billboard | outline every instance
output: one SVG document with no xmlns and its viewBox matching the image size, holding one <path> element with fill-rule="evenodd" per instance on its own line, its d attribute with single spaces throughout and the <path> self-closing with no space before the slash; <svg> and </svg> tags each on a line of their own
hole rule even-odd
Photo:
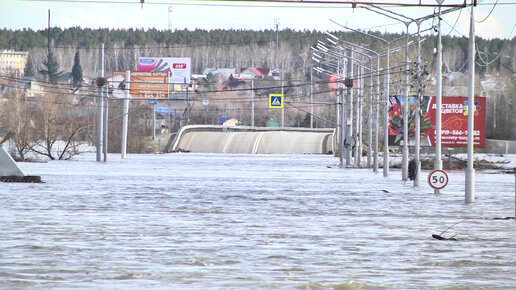
<svg viewBox="0 0 516 290">
<path fill-rule="evenodd" d="M 140 99 L 165 99 L 169 97 L 169 79 L 168 72 L 149 72 L 131 71 L 130 74 L 129 98 Z M 115 98 L 126 98 L 125 81 L 126 71 L 114 71 L 111 84 L 112 90 L 111 96 Z"/>
<path fill-rule="evenodd" d="M 441 145 L 445 147 L 463 147 L 467 146 L 468 102 L 468 97 L 443 97 L 441 107 Z M 420 125 L 421 131 L 420 142 L 421 146 L 435 146 L 436 132 L 435 128 L 436 120 L 436 98 L 426 96 L 421 99 L 421 110 Z M 391 96 L 389 110 L 389 145 L 401 145 L 403 137 L 403 124 L 404 96 Z M 483 97 L 475 97 L 474 116 L 474 136 L 473 141 L 475 147 L 485 147 L 485 141 L 486 99 Z M 414 145 L 415 141 L 414 110 L 416 101 L 416 97 L 409 97 L 408 138 L 409 136 L 408 145 Z"/>
<path fill-rule="evenodd" d="M 149 72 L 153 71 L 160 72 L 170 72 L 170 83 L 175 84 L 179 84 L 184 83 L 191 84 L 191 58 L 173 58 L 167 57 L 163 58 L 157 57 L 139 57 L 138 62 L 138 70 L 142 72 Z"/>
</svg>

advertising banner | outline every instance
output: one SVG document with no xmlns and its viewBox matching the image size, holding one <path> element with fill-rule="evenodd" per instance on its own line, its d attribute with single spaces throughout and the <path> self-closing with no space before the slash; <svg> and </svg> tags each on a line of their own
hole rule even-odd
<svg viewBox="0 0 516 290">
<path fill-rule="evenodd" d="M 467 146 L 468 102 L 468 97 L 443 97 L 441 109 L 441 145 L 444 147 L 463 147 Z M 421 131 L 420 142 L 421 146 L 435 146 L 436 134 L 435 126 L 436 122 L 436 101 L 435 97 L 424 96 L 421 101 L 421 108 L 420 127 Z M 390 96 L 389 119 L 389 145 L 401 145 L 403 137 L 403 124 L 404 96 Z M 485 141 L 486 99 L 483 97 L 475 97 L 474 116 L 474 136 L 473 141 L 475 147 L 485 147 Z M 415 138 L 414 110 L 416 99 L 415 97 L 409 97 L 408 138 L 409 136 L 408 145 L 415 145 Z"/>
<path fill-rule="evenodd" d="M 184 83 L 191 84 L 191 58 L 174 58 L 166 57 L 162 58 L 158 57 L 139 57 L 138 62 L 138 70 L 142 72 L 170 72 L 170 83 L 175 84 L 179 84 Z"/>
<path fill-rule="evenodd" d="M 129 98 L 142 99 L 167 99 L 169 96 L 169 81 L 168 72 L 147 72 L 131 71 L 130 74 Z M 117 98 L 126 98 L 126 81 L 125 79 L 126 71 L 113 71 L 112 85 L 112 97 Z"/>
</svg>

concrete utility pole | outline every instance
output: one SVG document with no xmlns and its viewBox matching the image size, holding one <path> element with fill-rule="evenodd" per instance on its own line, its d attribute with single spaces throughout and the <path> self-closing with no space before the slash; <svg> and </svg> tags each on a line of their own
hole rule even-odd
<svg viewBox="0 0 516 290">
<path fill-rule="evenodd" d="M 104 44 L 99 44 L 99 58 L 98 77 L 99 79 L 97 84 L 98 88 L 98 94 L 96 102 L 97 102 L 97 117 L 96 148 L 96 162 L 100 162 L 102 158 L 102 150 L 103 128 L 103 94 L 102 96 L 103 87 L 100 85 L 101 81 L 104 77 Z"/>
<path fill-rule="evenodd" d="M 253 74 L 251 81 L 251 119 L 250 126 L 253 127 L 255 126 L 255 100 L 254 81 L 254 76 Z M 254 60 L 252 60 L 252 63 L 251 65 L 254 69 Z"/>
<path fill-rule="evenodd" d="M 279 18 L 275 18 L 274 20 L 275 24 L 276 40 L 276 51 L 280 50 L 279 49 L 279 27 L 280 21 L 279 23 Z"/>
<path fill-rule="evenodd" d="M 283 97 L 283 101 L 285 104 L 284 87 L 284 80 L 283 63 L 281 66 L 281 93 Z M 281 127 L 284 127 L 285 125 L 285 116 L 284 105 L 281 109 Z"/>
<path fill-rule="evenodd" d="M 416 101 L 414 113 L 415 115 L 415 132 L 414 136 L 415 142 L 415 154 L 416 170 L 415 177 L 413 181 L 413 186 L 419 186 L 420 180 L 420 171 L 421 167 L 420 156 L 420 139 L 421 134 L 420 121 L 420 104 L 422 95 L 421 86 L 421 52 L 420 27 L 421 21 L 416 21 L 418 31 L 417 38 L 417 50 L 416 73 Z"/>
<path fill-rule="evenodd" d="M 343 78 L 344 80 L 344 72 L 345 62 L 343 58 L 339 57 L 337 61 L 337 66 L 336 71 L 337 75 L 336 80 L 337 93 L 336 98 L 336 109 L 335 107 L 336 115 L 336 120 L 338 136 L 339 146 L 338 150 L 339 156 L 340 167 L 344 167 L 344 141 L 345 137 L 344 124 L 344 104 L 345 100 Z"/>
<path fill-rule="evenodd" d="M 353 117 L 352 112 L 353 90 L 353 51 L 350 47 L 347 50 L 347 68 L 345 84 L 347 89 L 347 91 L 344 111 L 345 119 L 345 144 L 344 142 L 345 150 L 346 166 L 351 166 L 352 156 L 352 133 Z"/>
<path fill-rule="evenodd" d="M 442 106 L 442 46 L 441 23 L 441 10 L 440 6 L 438 10 L 437 43 L 436 72 L 437 73 L 436 78 L 436 122 L 435 126 L 436 130 L 435 153 L 434 170 L 442 170 L 441 147 L 441 136 Z M 434 194 L 438 194 L 442 191 L 439 189 L 434 189 Z M 443 0 L 437 0 L 442 4 Z"/>
<path fill-rule="evenodd" d="M 408 120 L 410 104 L 409 103 L 409 90 L 410 86 L 409 79 L 409 27 L 411 22 L 403 22 L 406 27 L 406 37 L 405 60 L 405 78 L 404 99 L 403 122 L 403 133 L 402 156 L 402 181 L 406 181 L 408 177 L 408 131 Z"/>
<path fill-rule="evenodd" d="M 310 128 L 313 128 L 313 67 L 311 67 L 310 74 Z"/>
<path fill-rule="evenodd" d="M 356 125 L 356 132 L 355 153 L 355 160 L 354 162 L 356 167 L 361 167 L 362 141 L 362 101 L 364 89 L 363 88 L 363 78 L 362 80 L 363 72 L 363 65 L 357 63 L 357 75 L 355 79 L 357 79 L 357 86 L 356 90 L 357 94 L 356 101 L 356 107 L 355 111 L 357 115 L 356 120 L 357 118 Z"/>
<path fill-rule="evenodd" d="M 469 61 L 469 74 L 470 72 L 468 88 L 468 111 L 467 158 L 467 165 L 465 179 L 465 203 L 473 203 L 475 199 L 475 192 L 474 188 L 475 182 L 475 173 L 473 156 L 474 146 L 474 112 L 475 108 L 474 101 L 475 100 L 474 93 L 475 65 L 475 32 L 474 7 L 472 4 L 471 9 L 470 27 L 469 44 L 469 51 L 468 55 Z"/>
<path fill-rule="evenodd" d="M 152 106 L 151 104 L 152 116 L 152 140 L 156 140 L 156 104 L 153 102 Z"/>
<path fill-rule="evenodd" d="M 130 71 L 128 69 L 126 72 L 125 80 L 126 84 L 125 87 L 126 91 L 125 92 L 125 96 L 123 104 L 123 126 L 122 130 L 121 151 L 121 158 L 126 158 L 127 145 L 128 125 L 128 124 L 129 102 L 131 81 Z"/>
<path fill-rule="evenodd" d="M 50 9 L 48 9 L 48 20 L 47 37 L 47 53 L 50 54 Z"/>
<path fill-rule="evenodd" d="M 107 157 L 108 151 L 108 133 L 109 113 L 109 102 L 107 88 L 108 90 L 107 86 L 103 87 L 105 97 L 104 102 L 104 125 L 103 132 L 104 130 L 103 155 L 103 161 L 106 162 L 108 161 L 108 155 Z"/>
<path fill-rule="evenodd" d="M 254 86 L 254 75 L 251 81 L 251 86 L 252 90 L 251 91 L 251 124 L 250 124 L 253 128 L 255 125 L 255 102 L 254 97 L 255 99 Z"/>
</svg>

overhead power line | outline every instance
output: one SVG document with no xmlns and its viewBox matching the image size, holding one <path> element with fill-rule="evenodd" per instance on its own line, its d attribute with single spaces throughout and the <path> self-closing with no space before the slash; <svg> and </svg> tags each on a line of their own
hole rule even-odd
<svg viewBox="0 0 516 290">
<path fill-rule="evenodd" d="M 75 3 L 108 4 L 154 5 L 188 5 L 211 6 L 240 7 L 265 7 L 288 8 L 332 8 L 330 6 L 355 8 L 359 5 L 393 6 L 406 7 L 466 7 L 472 5 L 490 5 L 493 3 L 476 3 L 478 0 L 460 0 L 450 1 L 439 5 L 436 1 L 420 0 L 419 1 L 407 0 L 389 1 L 385 0 L 367 1 L 359 0 L 355 1 L 351 0 L 344 1 L 334 0 L 223 0 L 205 0 L 183 1 L 148 1 L 141 3 L 137 1 L 94 0 L 21 0 L 21 1 L 44 2 Z M 516 4 L 516 2 L 512 2 L 507 4 Z"/>
</svg>

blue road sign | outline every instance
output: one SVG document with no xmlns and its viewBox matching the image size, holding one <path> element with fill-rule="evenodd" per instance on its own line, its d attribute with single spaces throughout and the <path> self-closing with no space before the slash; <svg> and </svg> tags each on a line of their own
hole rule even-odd
<svg viewBox="0 0 516 290">
<path fill-rule="evenodd" d="M 284 95 L 282 94 L 269 94 L 269 108 L 283 108 L 284 106 Z"/>
</svg>

